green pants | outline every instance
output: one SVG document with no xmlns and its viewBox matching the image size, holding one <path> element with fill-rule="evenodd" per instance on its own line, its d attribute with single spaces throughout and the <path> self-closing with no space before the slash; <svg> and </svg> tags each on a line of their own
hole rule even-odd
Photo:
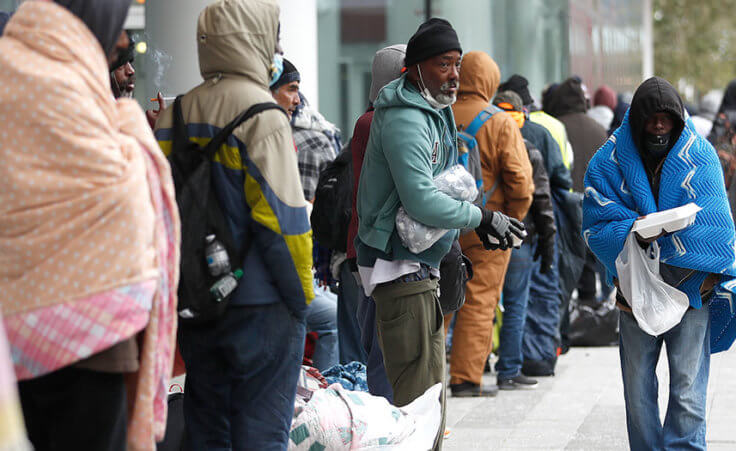
<svg viewBox="0 0 736 451">
<path fill-rule="evenodd" d="M 385 367 L 388 379 L 392 386 L 395 405 L 400 407 L 410 403 L 421 395 L 430 387 L 438 383 L 443 383 L 441 398 L 442 419 L 435 449 L 441 449 L 445 420 L 445 380 L 446 368 L 443 317 L 437 294 L 438 283 L 435 278 L 411 282 L 392 282 L 378 285 L 372 293 L 376 306 L 376 323 L 379 341 L 382 349 Z"/>
</svg>

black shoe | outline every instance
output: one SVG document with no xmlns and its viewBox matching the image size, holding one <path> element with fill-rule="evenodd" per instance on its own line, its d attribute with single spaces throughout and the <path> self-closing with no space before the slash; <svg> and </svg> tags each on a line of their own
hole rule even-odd
<svg viewBox="0 0 736 451">
<path fill-rule="evenodd" d="M 595 310 L 600 306 L 600 302 L 596 298 L 595 294 L 591 295 L 579 296 L 576 303 L 580 306 L 587 306 Z"/>
<path fill-rule="evenodd" d="M 529 389 L 535 389 L 538 385 L 538 381 L 534 379 L 527 377 L 522 374 L 520 374 L 513 378 L 499 378 L 497 381 L 499 391 L 500 390 L 506 390 Z"/>
<path fill-rule="evenodd" d="M 459 384 L 450 384 L 450 387 L 453 397 L 492 397 L 497 395 L 498 391 L 498 387 L 494 385 L 479 385 L 468 382 L 464 382 Z"/>
<path fill-rule="evenodd" d="M 525 376 L 538 377 L 555 376 L 554 370 L 556 365 L 557 356 L 546 360 L 524 360 L 521 371 Z"/>
</svg>

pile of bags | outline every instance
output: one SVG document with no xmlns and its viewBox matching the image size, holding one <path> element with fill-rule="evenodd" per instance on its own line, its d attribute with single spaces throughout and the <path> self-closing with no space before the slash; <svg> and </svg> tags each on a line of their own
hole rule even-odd
<svg viewBox="0 0 736 451">
<path fill-rule="evenodd" d="M 325 388 L 318 388 L 322 385 L 315 376 L 304 371 L 300 380 L 293 421 L 290 432 L 289 450 L 306 450 L 315 449 L 338 450 L 373 449 L 412 450 L 428 450 L 432 448 L 441 420 L 441 406 L 439 400 L 442 387 L 439 383 L 431 387 L 420 397 L 410 404 L 401 408 L 391 405 L 385 398 L 364 392 L 347 390 L 339 383 L 335 383 Z"/>
</svg>

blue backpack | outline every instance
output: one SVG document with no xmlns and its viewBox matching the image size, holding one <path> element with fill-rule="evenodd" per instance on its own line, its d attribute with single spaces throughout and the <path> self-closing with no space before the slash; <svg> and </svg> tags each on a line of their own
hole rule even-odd
<svg viewBox="0 0 736 451">
<path fill-rule="evenodd" d="M 484 191 L 482 171 L 478 143 L 475 137 L 480 128 L 495 114 L 503 110 L 493 105 L 490 105 L 481 111 L 464 130 L 462 125 L 458 125 L 458 164 L 462 164 L 475 179 L 479 194 L 474 203 L 482 208 L 484 208 L 488 198 L 494 193 L 498 186 L 498 179 L 489 190 Z"/>
</svg>

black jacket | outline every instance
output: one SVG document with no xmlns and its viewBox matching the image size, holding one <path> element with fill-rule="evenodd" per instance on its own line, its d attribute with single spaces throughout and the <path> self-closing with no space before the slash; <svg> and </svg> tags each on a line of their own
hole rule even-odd
<svg viewBox="0 0 736 451">
<path fill-rule="evenodd" d="M 736 124 L 736 80 L 732 80 L 727 87 L 717 114 L 714 120 L 712 129 L 707 139 L 715 146 L 725 139 L 728 139 L 730 133 Z"/>
<path fill-rule="evenodd" d="M 535 233 L 539 236 L 539 246 L 552 249 L 554 248 L 554 239 L 556 232 L 555 218 L 554 211 L 551 199 L 551 192 L 549 180 L 545 167 L 545 161 L 540 151 L 529 141 L 525 140 L 526 147 L 533 170 L 533 179 L 535 187 L 532 204 L 524 221 L 528 234 L 525 242 L 530 242 Z"/>
<path fill-rule="evenodd" d="M 554 188 L 570 189 L 572 186 L 572 182 L 569 170 L 565 166 L 559 146 L 550 133 L 544 126 L 526 119 L 521 130 L 523 138 L 528 141 L 541 152 L 544 159 L 546 172 L 549 179 L 550 186 Z"/>
<path fill-rule="evenodd" d="M 586 101 L 580 82 L 575 79 L 571 78 L 566 80 L 545 96 L 543 108 L 545 112 L 555 117 L 565 125 L 568 139 L 572 146 L 574 155 L 574 161 L 571 173 L 572 177 L 573 188 L 580 193 L 584 190 L 583 179 L 589 162 L 597 150 L 608 138 L 606 130 L 593 119 L 585 114 L 587 108 Z"/>
<path fill-rule="evenodd" d="M 609 135 L 613 134 L 614 131 L 619 128 L 622 123 L 626 113 L 631 105 L 622 100 L 622 96 L 620 94 L 617 99 L 618 101 L 616 107 L 614 110 L 614 117 L 608 132 Z"/>
</svg>

